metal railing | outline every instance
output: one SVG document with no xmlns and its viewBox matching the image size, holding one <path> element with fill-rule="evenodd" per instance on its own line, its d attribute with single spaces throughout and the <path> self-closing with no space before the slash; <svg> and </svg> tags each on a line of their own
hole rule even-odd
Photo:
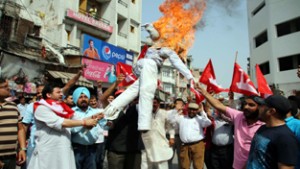
<svg viewBox="0 0 300 169">
<path fill-rule="evenodd" d="M 106 24 L 109 25 L 110 25 L 110 21 L 106 19 L 95 16 L 96 17 L 90 16 L 90 15 L 88 11 L 83 9 L 79 9 L 79 13 L 83 14 L 87 16 L 96 20 L 101 21 Z"/>
</svg>

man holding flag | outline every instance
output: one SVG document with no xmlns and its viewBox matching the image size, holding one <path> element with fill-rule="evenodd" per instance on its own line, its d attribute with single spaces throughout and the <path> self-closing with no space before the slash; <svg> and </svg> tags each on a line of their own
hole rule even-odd
<svg viewBox="0 0 300 169">
<path fill-rule="evenodd" d="M 225 115 L 231 119 L 234 125 L 234 133 L 235 137 L 234 142 L 234 158 L 233 169 L 241 169 L 245 167 L 247 161 L 250 148 L 251 141 L 254 135 L 257 130 L 263 123 L 258 120 L 258 105 L 256 100 L 259 96 L 251 96 L 247 97 L 242 105 L 242 111 L 237 110 L 226 106 L 222 104 L 219 100 L 215 98 L 211 95 L 203 88 L 198 84 L 196 84 L 196 88 L 205 98 L 212 106 L 214 108 L 220 113 Z"/>
</svg>

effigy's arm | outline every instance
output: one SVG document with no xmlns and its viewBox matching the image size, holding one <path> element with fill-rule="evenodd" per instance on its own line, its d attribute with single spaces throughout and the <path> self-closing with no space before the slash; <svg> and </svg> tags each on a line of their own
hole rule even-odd
<svg viewBox="0 0 300 169">
<path fill-rule="evenodd" d="M 161 56 L 168 56 L 169 59 L 172 65 L 185 77 L 189 80 L 193 79 L 193 76 L 191 72 L 187 67 L 182 61 L 176 53 L 176 52 L 172 50 L 169 48 L 168 48 L 165 47 L 160 49 L 159 54 Z"/>
</svg>

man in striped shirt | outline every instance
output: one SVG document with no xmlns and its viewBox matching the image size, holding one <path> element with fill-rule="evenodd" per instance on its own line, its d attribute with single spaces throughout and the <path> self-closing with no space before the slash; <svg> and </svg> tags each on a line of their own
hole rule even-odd
<svg viewBox="0 0 300 169">
<path fill-rule="evenodd" d="M 21 117 L 16 104 L 11 102 L 7 102 L 5 99 L 10 96 L 9 88 L 8 83 L 4 78 L 0 77 L 0 168 L 3 167 L 3 169 L 16 169 L 16 162 L 20 164 L 24 163 L 26 159 L 26 155 L 25 150 L 26 150 L 25 139 L 25 131 L 21 123 Z M 17 143 L 19 143 L 19 150 L 17 150 L 18 146 Z"/>
</svg>

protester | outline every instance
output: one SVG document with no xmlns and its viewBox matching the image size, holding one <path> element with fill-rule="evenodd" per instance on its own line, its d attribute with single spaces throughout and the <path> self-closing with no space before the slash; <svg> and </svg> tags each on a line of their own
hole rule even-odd
<svg viewBox="0 0 300 169">
<path fill-rule="evenodd" d="M 76 164 L 76 168 L 79 169 L 87 168 L 92 169 L 96 169 L 96 153 L 97 147 L 95 143 L 99 136 L 100 125 L 94 125 L 96 126 L 91 129 L 86 129 L 85 127 L 79 126 L 81 127 L 76 127 L 71 129 L 72 135 L 72 143 L 74 151 L 75 158 Z M 95 109 L 89 106 L 90 93 L 88 89 L 84 87 L 78 87 L 73 93 L 73 97 L 74 103 L 77 105 L 73 109 L 75 112 L 76 119 L 84 119 L 90 117 L 95 116 L 99 119 L 103 118 L 103 114 L 100 113 L 104 111 L 101 109 Z"/>
<path fill-rule="evenodd" d="M 25 112 L 28 105 L 26 102 L 26 100 L 24 96 L 20 96 L 19 98 L 19 102 L 20 102 L 17 106 L 20 113 L 23 118 L 25 113 Z"/>
<path fill-rule="evenodd" d="M 34 117 L 33 112 L 34 102 L 28 105 L 23 118 L 22 122 L 26 132 L 30 132 L 30 135 L 27 146 L 27 154 L 26 165 L 28 165 L 34 148 L 35 146 L 35 137 L 34 137 L 36 129 Z M 62 89 L 63 94 L 67 94 L 68 93 L 70 88 L 75 85 L 75 84 L 78 80 L 80 77 L 82 73 L 82 70 L 79 70 L 77 74 L 71 79 L 70 79 L 67 83 Z M 40 83 L 38 84 L 37 85 L 37 91 L 36 96 L 35 96 L 37 101 L 41 101 L 39 100 L 42 99 L 42 92 L 44 88 L 45 85 L 41 83 Z M 23 166 L 22 166 L 22 169 L 26 168 Z"/>
<path fill-rule="evenodd" d="M 29 133 L 29 137 L 27 145 L 26 160 L 26 166 L 28 166 L 30 160 L 35 146 L 34 136 L 36 129 L 36 127 L 33 112 L 33 107 L 34 103 L 35 102 L 31 103 L 27 106 L 24 116 L 22 120 L 23 126 L 28 136 L 28 131 Z M 37 89 L 36 98 L 38 102 L 41 98 L 42 100 L 42 91 L 44 87 L 44 85 L 43 84 L 39 84 L 37 85 Z M 21 167 L 24 169 L 26 168 L 25 165 Z"/>
<path fill-rule="evenodd" d="M 188 115 L 179 114 L 175 116 L 175 120 L 179 125 L 179 135 L 182 142 L 180 149 L 180 153 L 181 169 L 189 169 L 192 162 L 194 169 L 203 169 L 204 165 L 204 157 L 205 145 L 204 140 L 205 136 L 204 135 L 203 128 L 207 127 L 211 125 L 211 121 L 203 110 L 203 106 L 201 102 L 199 105 L 194 102 L 190 102 L 188 106 Z"/>
<path fill-rule="evenodd" d="M 212 169 L 232 169 L 233 159 L 233 140 L 234 142 L 233 133 L 233 124 L 229 121 L 227 117 L 215 110 L 213 116 L 212 114 L 213 128 L 212 136 L 211 155 L 211 163 Z"/>
<path fill-rule="evenodd" d="M 285 121 L 287 126 L 289 127 L 296 137 L 299 144 L 300 144 L 300 120 L 295 118 L 294 118 L 298 113 L 298 108 L 297 104 L 295 100 L 297 100 L 296 96 L 289 96 L 288 99 L 290 101 L 292 108 L 290 112 L 288 113 L 287 113 Z M 300 148 L 298 152 L 297 165 L 296 164 L 295 169 L 300 169 Z"/>
<path fill-rule="evenodd" d="M 259 109 L 259 118 L 266 123 L 258 129 L 252 141 L 247 165 L 247 169 L 254 169 L 259 168 L 263 169 L 286 168 L 294 168 L 297 162 L 297 156 L 299 152 L 299 146 L 297 142 L 296 138 L 289 128 L 286 125 L 284 120 L 286 116 L 291 110 L 291 105 L 288 100 L 284 97 L 279 95 L 270 95 L 266 100 L 256 98 L 256 101 L 260 104 Z"/>
<path fill-rule="evenodd" d="M 0 168 L 5 169 L 16 169 L 16 161 L 20 165 L 26 161 L 26 146 L 25 139 L 26 141 L 25 135 L 26 137 L 25 131 L 21 122 L 21 116 L 15 103 L 6 101 L 5 99 L 10 96 L 9 86 L 7 80 L 0 76 L 0 107 L 1 105 L 0 112 L 1 116 L 0 135 L 0 143 L 1 141 L 0 150 Z"/>
<path fill-rule="evenodd" d="M 172 161 L 174 157 L 175 153 L 176 153 L 178 158 L 177 159 L 178 166 L 182 166 L 180 164 L 180 147 L 182 143 L 179 136 L 179 127 L 177 123 L 173 123 L 172 125 L 173 125 L 175 132 L 175 142 L 173 146 L 172 146 L 174 153 L 173 157 L 168 161 L 169 169 L 171 169 L 173 168 Z M 171 110 L 168 118 L 171 120 L 178 114 L 182 114 L 185 107 L 185 103 L 184 102 L 181 98 L 176 98 L 174 102 L 175 107 Z"/>
<path fill-rule="evenodd" d="M 142 158 L 141 169 L 168 169 L 168 161 L 173 155 L 173 151 L 171 147 L 174 145 L 174 136 L 175 132 L 171 122 L 168 118 L 170 113 L 164 110 L 160 109 L 160 99 L 156 97 L 153 99 L 152 118 L 152 130 L 142 133 L 142 139 L 146 149 L 142 151 Z M 170 136 L 169 141 L 166 137 L 167 131 Z"/>
<path fill-rule="evenodd" d="M 97 125 L 98 119 L 87 118 L 80 120 L 71 120 L 75 112 L 67 106 L 62 100 L 62 96 L 63 96 L 61 88 L 56 84 L 47 84 L 44 88 L 42 92 L 43 99 L 39 101 L 34 103 L 34 116 L 36 124 L 35 141 L 36 146 L 34 150 L 30 162 L 29 160 L 28 168 L 33 169 L 48 169 L 51 165 L 51 168 L 56 169 L 75 169 L 75 162 L 73 150 L 71 144 L 71 135 L 69 127 L 83 126 L 88 127 L 93 127 Z"/>
<path fill-rule="evenodd" d="M 253 137 L 258 128 L 264 123 L 258 120 L 258 103 L 255 101 L 258 96 L 250 96 L 245 98 L 242 107 L 242 111 L 237 110 L 226 106 L 221 103 L 218 99 L 216 99 L 211 95 L 202 87 L 197 83 L 196 87 L 199 91 L 206 99 L 211 105 L 215 109 L 220 113 L 222 113 L 230 118 L 234 125 L 234 156 L 233 169 L 242 169 L 245 167 L 250 149 L 250 145 Z"/>
<path fill-rule="evenodd" d="M 112 125 L 113 125 L 111 121 L 109 121 L 108 120 L 107 125 L 104 129 L 100 128 L 99 133 L 99 137 L 97 141 L 96 142 L 97 149 L 96 154 L 96 161 L 97 169 L 102 169 L 103 167 L 103 163 L 105 158 L 107 143 L 107 137 L 111 135 L 108 130 L 109 130 Z M 102 91 L 102 83 L 101 81 L 97 81 L 97 90 L 98 98 L 97 105 L 100 108 L 109 104 L 109 99 L 111 95 L 113 92 L 124 79 L 125 78 L 123 74 L 119 74 L 121 75 L 118 75 L 117 79 L 103 94 Z M 115 160 L 117 159 L 113 159 L 113 164 L 118 164 L 118 161 Z M 108 160 L 109 166 L 110 164 L 110 160 Z M 114 100 L 114 95 L 113 98 Z"/>
<path fill-rule="evenodd" d="M 98 103 L 97 105 L 98 100 L 96 96 L 95 95 L 91 95 L 90 98 L 89 102 L 89 106 L 93 108 L 98 108 Z"/>
<path fill-rule="evenodd" d="M 73 97 L 71 93 L 69 93 L 65 95 L 63 101 L 71 108 L 75 105 L 73 101 Z"/>
<path fill-rule="evenodd" d="M 114 169 L 112 168 L 131 169 L 140 169 L 141 165 L 141 148 L 140 144 L 141 140 L 141 135 L 137 128 L 138 114 L 136 103 L 133 102 L 131 105 L 126 106 L 116 119 L 111 121 L 112 125 L 111 129 L 109 130 L 109 134 L 107 140 L 107 148 L 108 154 L 107 152 L 108 167 Z M 122 91 L 115 92 L 115 98 L 122 93 Z"/>
</svg>

